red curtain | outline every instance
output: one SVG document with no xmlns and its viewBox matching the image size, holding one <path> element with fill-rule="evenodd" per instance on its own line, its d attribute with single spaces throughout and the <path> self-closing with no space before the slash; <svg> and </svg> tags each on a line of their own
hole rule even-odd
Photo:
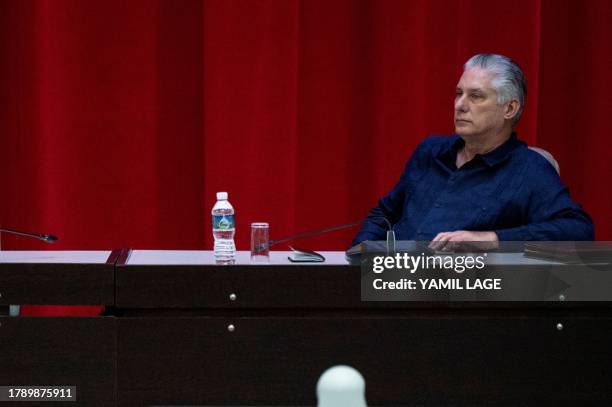
<svg viewBox="0 0 612 407">
<path fill-rule="evenodd" d="M 7 227 L 58 234 L 61 240 L 53 246 L 3 235 L 3 249 L 110 249 L 120 247 L 156 249 L 212 249 L 210 212 L 217 191 L 226 190 L 237 212 L 237 249 L 248 250 L 250 222 L 269 221 L 273 238 L 360 219 L 395 182 L 415 145 L 428 134 L 451 134 L 454 88 L 466 59 L 478 52 L 502 53 L 516 59 L 526 72 L 529 88 L 526 110 L 517 132 L 524 141 L 551 151 L 561 164 L 561 175 L 574 197 L 594 218 L 598 240 L 612 240 L 611 143 L 604 120 L 611 116 L 610 71 L 612 5 L 607 1 L 555 0 L 496 2 L 485 0 L 446 1 L 270 0 L 150 1 L 6 0 L 0 1 L 0 224 Z M 345 249 L 356 229 L 295 242 L 313 249 Z"/>
</svg>

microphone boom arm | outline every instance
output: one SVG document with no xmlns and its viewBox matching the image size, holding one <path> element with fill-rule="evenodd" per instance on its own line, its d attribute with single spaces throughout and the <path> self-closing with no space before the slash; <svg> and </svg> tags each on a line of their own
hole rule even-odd
<svg viewBox="0 0 612 407">
<path fill-rule="evenodd" d="M 275 245 L 279 243 L 283 243 L 289 241 L 296 240 L 325 233 L 344 229 L 352 227 L 362 223 L 364 221 L 357 221 L 337 226 L 320 229 L 306 232 L 296 235 L 288 237 L 275 240 L 269 240 L 268 247 Z"/>
<path fill-rule="evenodd" d="M 37 239 L 42 240 L 48 243 L 53 243 L 57 241 L 58 239 L 55 235 L 42 234 L 30 233 L 26 232 L 18 231 L 10 229 L 0 228 L 0 232 L 3 232 L 11 234 L 20 236 L 36 238 Z"/>
</svg>

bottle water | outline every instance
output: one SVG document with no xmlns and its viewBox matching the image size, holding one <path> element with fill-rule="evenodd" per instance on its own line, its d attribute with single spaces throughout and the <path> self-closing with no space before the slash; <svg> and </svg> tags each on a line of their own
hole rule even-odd
<svg viewBox="0 0 612 407">
<path fill-rule="evenodd" d="M 234 209 L 228 200 L 228 192 L 217 192 L 217 201 L 212 209 L 212 218 L 214 242 L 214 255 L 217 264 L 233 264 L 235 260 L 235 249 L 234 236 L 235 232 L 234 213 Z"/>
</svg>

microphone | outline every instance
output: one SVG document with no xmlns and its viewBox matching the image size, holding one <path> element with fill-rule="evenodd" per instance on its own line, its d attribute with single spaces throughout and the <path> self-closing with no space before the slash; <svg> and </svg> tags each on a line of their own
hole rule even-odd
<svg viewBox="0 0 612 407">
<path fill-rule="evenodd" d="M 4 232 L 10 234 L 27 237 L 35 238 L 44 241 L 48 243 L 53 243 L 60 239 L 57 237 L 53 235 L 31 233 L 13 230 L 11 229 L 0 228 L 0 232 Z"/>
</svg>

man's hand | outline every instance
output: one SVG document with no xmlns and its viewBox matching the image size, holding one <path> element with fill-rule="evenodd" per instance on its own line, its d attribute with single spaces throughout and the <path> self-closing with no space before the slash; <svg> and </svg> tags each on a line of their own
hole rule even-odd
<svg viewBox="0 0 612 407">
<path fill-rule="evenodd" d="M 484 251 L 496 249 L 499 247 L 499 240 L 497 234 L 492 231 L 465 231 L 462 230 L 458 231 L 438 233 L 429 245 L 429 248 L 440 251 L 470 251 L 468 250 Z"/>
</svg>

